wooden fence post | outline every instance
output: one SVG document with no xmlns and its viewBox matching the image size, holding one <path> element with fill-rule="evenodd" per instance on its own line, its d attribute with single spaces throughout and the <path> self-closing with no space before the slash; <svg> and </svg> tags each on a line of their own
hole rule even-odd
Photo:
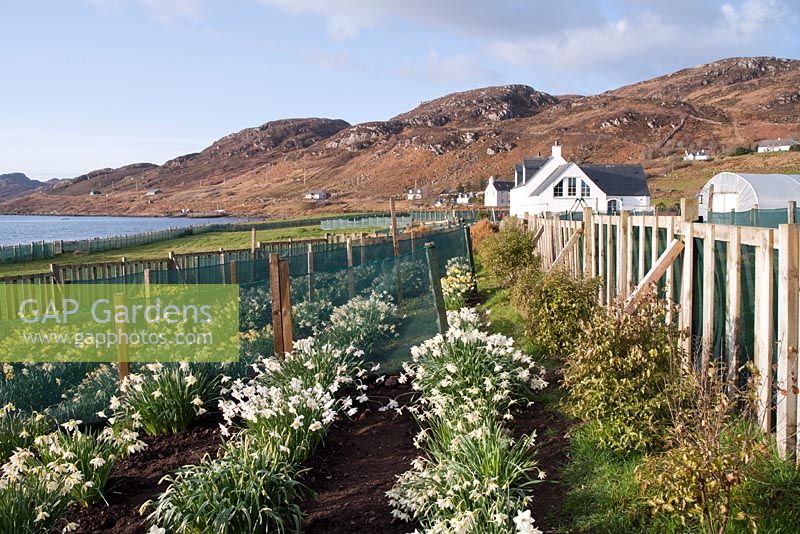
<svg viewBox="0 0 800 534">
<path fill-rule="evenodd" d="M 788 224 L 795 224 L 796 202 L 795 200 L 788 201 L 787 214 L 787 220 Z"/>
<path fill-rule="evenodd" d="M 773 343 L 772 339 L 773 323 L 773 230 L 764 230 L 763 239 L 756 248 L 755 266 L 754 345 L 754 363 L 759 372 L 759 381 L 757 392 L 759 421 L 762 431 L 766 433 L 771 432 L 772 413 L 773 359 Z"/>
<path fill-rule="evenodd" d="M 726 336 L 728 382 L 733 384 L 738 375 L 738 358 L 740 338 L 741 276 L 741 228 L 733 225 L 727 252 L 727 277 L 726 326 L 725 330 Z"/>
<path fill-rule="evenodd" d="M 437 313 L 437 323 L 440 334 L 445 334 L 448 328 L 447 317 L 445 305 L 441 285 L 441 280 L 437 253 L 435 247 L 435 243 L 429 242 L 425 244 L 427 261 L 428 263 L 431 288 Z"/>
<path fill-rule="evenodd" d="M 393 246 L 393 250 L 395 258 L 395 266 L 396 280 L 398 305 L 402 303 L 402 278 L 400 261 L 399 256 L 399 242 L 394 198 L 390 198 L 391 229 Z"/>
<path fill-rule="evenodd" d="M 648 273 L 642 277 L 636 288 L 629 296 L 625 304 L 624 311 L 627 313 L 631 313 L 635 310 L 638 303 L 648 290 L 651 285 L 656 284 L 661 277 L 673 263 L 680 254 L 684 247 L 683 241 L 675 239 L 670 244 L 661 256 L 654 264 Z"/>
<path fill-rule="evenodd" d="M 595 231 L 592 208 L 588 207 L 583 207 L 583 231 L 584 235 L 583 260 L 583 272 L 586 277 L 592 277 L 596 275 L 595 256 Z"/>
<path fill-rule="evenodd" d="M 778 306 L 778 335 L 777 384 L 778 392 L 776 406 L 776 439 L 779 452 L 783 458 L 794 457 L 796 449 L 797 413 L 798 331 L 798 305 L 800 305 L 800 290 L 798 274 L 798 261 L 800 257 L 800 227 L 792 224 L 781 224 L 778 231 L 779 257 Z"/>
<path fill-rule="evenodd" d="M 309 242 L 307 252 L 307 267 L 308 285 L 307 292 L 309 301 L 313 301 L 314 285 L 314 258 L 313 245 Z"/>
<path fill-rule="evenodd" d="M 288 260 L 280 260 L 278 254 L 270 253 L 270 294 L 272 311 L 271 312 L 274 335 L 274 347 L 276 355 L 281 359 L 285 358 L 285 353 L 292 351 L 292 331 L 290 289 L 288 270 Z"/>
<path fill-rule="evenodd" d="M 617 294 L 623 298 L 627 298 L 629 292 L 628 281 L 628 245 L 629 213 L 623 210 L 618 217 L 617 236 L 617 268 L 616 272 L 617 284 Z"/>
<path fill-rule="evenodd" d="M 714 345 L 715 275 L 716 260 L 715 247 L 715 226 L 711 224 L 704 224 L 705 233 L 703 239 L 703 291 L 702 314 L 703 335 L 702 350 L 702 360 L 703 380 L 705 380 L 710 363 Z"/>
<path fill-rule="evenodd" d="M 693 222 L 685 222 L 681 224 L 684 238 L 684 248 L 682 269 L 680 295 L 680 328 L 685 334 L 684 345 L 685 357 L 690 361 L 692 354 L 692 331 L 693 309 L 694 253 Z"/>
<path fill-rule="evenodd" d="M 346 243 L 346 255 L 348 275 L 348 294 L 350 299 L 354 298 L 354 294 L 353 263 L 353 256 L 352 241 L 348 236 Z"/>
<path fill-rule="evenodd" d="M 127 343 L 124 342 L 120 335 L 117 345 L 118 357 L 118 369 L 120 384 L 130 373 L 130 368 Z M 125 293 L 116 293 L 114 296 L 114 307 L 125 306 Z M 117 334 L 127 334 L 127 328 L 125 322 L 116 322 Z"/>
<path fill-rule="evenodd" d="M 473 251 L 470 226 L 465 223 L 464 227 L 464 235 L 466 251 L 467 258 L 469 262 L 471 272 L 474 278 L 475 276 L 475 269 Z"/>
<path fill-rule="evenodd" d="M 230 284 L 235 285 L 239 284 L 238 283 L 238 276 L 236 264 L 236 261 L 232 261 L 229 263 L 230 277 Z"/>
</svg>

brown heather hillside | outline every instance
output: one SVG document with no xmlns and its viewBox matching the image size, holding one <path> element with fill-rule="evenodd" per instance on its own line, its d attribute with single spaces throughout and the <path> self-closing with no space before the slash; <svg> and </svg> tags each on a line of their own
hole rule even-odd
<svg viewBox="0 0 800 534">
<path fill-rule="evenodd" d="M 303 192 L 314 187 L 336 194 L 336 199 L 324 209 L 334 211 L 363 209 L 384 203 L 390 195 L 397 195 L 416 182 L 431 194 L 461 184 L 474 184 L 490 175 L 509 177 L 515 163 L 525 156 L 549 152 L 553 140 L 561 139 L 565 156 L 581 162 L 642 163 L 653 178 L 654 198 L 670 200 L 678 192 L 690 191 L 714 173 L 749 159 L 728 158 L 709 164 L 697 164 L 663 178 L 683 149 L 707 148 L 718 156 L 765 138 L 787 137 L 800 135 L 800 61 L 770 58 L 732 58 L 688 69 L 593 96 L 552 96 L 522 84 L 484 88 L 443 96 L 386 121 L 352 125 L 337 119 L 291 119 L 274 121 L 224 137 L 199 153 L 182 156 L 160 166 L 141 164 L 89 173 L 70 182 L 0 203 L 0 212 L 27 213 L 132 213 L 171 214 L 185 208 L 198 212 L 221 208 L 236 214 L 280 216 L 316 209 L 300 200 Z M 750 170 L 800 170 L 800 163 L 794 155 L 760 158 Z M 158 197 L 144 197 L 144 191 L 157 188 L 163 191 Z M 92 189 L 100 190 L 101 196 L 88 196 Z"/>
</svg>

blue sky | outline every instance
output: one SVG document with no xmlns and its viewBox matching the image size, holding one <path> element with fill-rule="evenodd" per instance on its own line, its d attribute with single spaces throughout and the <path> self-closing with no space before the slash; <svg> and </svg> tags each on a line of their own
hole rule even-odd
<svg viewBox="0 0 800 534">
<path fill-rule="evenodd" d="M 0 0 L 0 173 L 19 171 L 38 179 L 75 176 L 95 169 L 142 161 L 158 163 L 184 153 L 198 151 L 223 135 L 279 118 L 317 116 L 344 119 L 352 123 L 387 119 L 424 101 L 451 92 L 489 85 L 523 83 L 553 94 L 591 94 L 682 68 L 730 56 L 759 55 L 800 58 L 800 39 L 794 31 L 800 21 L 800 0 L 561 0 L 557 2 L 497 0 Z"/>
</svg>

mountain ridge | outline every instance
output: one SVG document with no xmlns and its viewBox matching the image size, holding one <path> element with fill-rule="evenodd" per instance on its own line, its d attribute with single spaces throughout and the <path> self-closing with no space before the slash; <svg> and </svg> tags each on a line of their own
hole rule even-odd
<svg viewBox="0 0 800 534">
<path fill-rule="evenodd" d="M 328 209 L 361 209 L 403 192 L 416 182 L 431 193 L 491 176 L 509 176 L 515 162 L 538 152 L 547 153 L 554 139 L 560 139 L 566 157 L 585 163 L 643 163 L 649 170 L 663 167 L 665 159 L 691 149 L 706 148 L 718 155 L 769 137 L 789 137 L 800 133 L 800 60 L 761 57 L 729 58 L 681 70 L 593 95 L 552 95 L 523 84 L 479 88 L 436 97 L 390 119 L 352 125 L 340 119 L 314 118 L 282 119 L 232 133 L 217 140 L 199 153 L 179 156 L 160 166 L 142 164 L 99 170 L 0 204 L 0 212 L 60 212 L 169 214 L 185 209 L 199 210 L 224 209 L 230 213 L 253 215 L 289 215 L 312 208 L 300 198 L 309 188 L 323 189 L 337 196 Z M 144 197 L 144 190 L 160 189 L 163 195 Z M 91 190 L 99 190 L 103 195 L 86 199 Z"/>
</svg>

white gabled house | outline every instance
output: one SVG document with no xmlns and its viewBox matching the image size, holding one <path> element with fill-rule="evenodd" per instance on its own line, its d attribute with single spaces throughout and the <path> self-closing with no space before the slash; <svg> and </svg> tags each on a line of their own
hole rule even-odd
<svg viewBox="0 0 800 534">
<path fill-rule="evenodd" d="M 708 161 L 710 158 L 710 154 L 704 149 L 698 151 L 685 151 L 683 158 L 684 161 Z"/>
<path fill-rule="evenodd" d="M 514 186 L 514 182 L 499 181 L 495 180 L 494 175 L 489 178 L 488 184 L 484 192 L 484 207 L 509 207 L 510 203 L 510 191 Z"/>
<path fill-rule="evenodd" d="M 785 139 L 778 138 L 773 140 L 764 140 L 758 143 L 757 153 L 789 151 L 793 146 L 797 144 L 796 140 L 791 138 Z"/>
<path fill-rule="evenodd" d="M 535 214 L 578 211 L 585 207 L 589 207 L 598 212 L 640 211 L 650 209 L 650 194 L 643 168 L 639 165 L 579 165 L 565 160 L 561 155 L 561 147 L 556 141 L 550 158 L 525 159 L 515 167 L 515 185 L 510 192 L 510 215 L 521 217 L 526 213 Z"/>
</svg>

